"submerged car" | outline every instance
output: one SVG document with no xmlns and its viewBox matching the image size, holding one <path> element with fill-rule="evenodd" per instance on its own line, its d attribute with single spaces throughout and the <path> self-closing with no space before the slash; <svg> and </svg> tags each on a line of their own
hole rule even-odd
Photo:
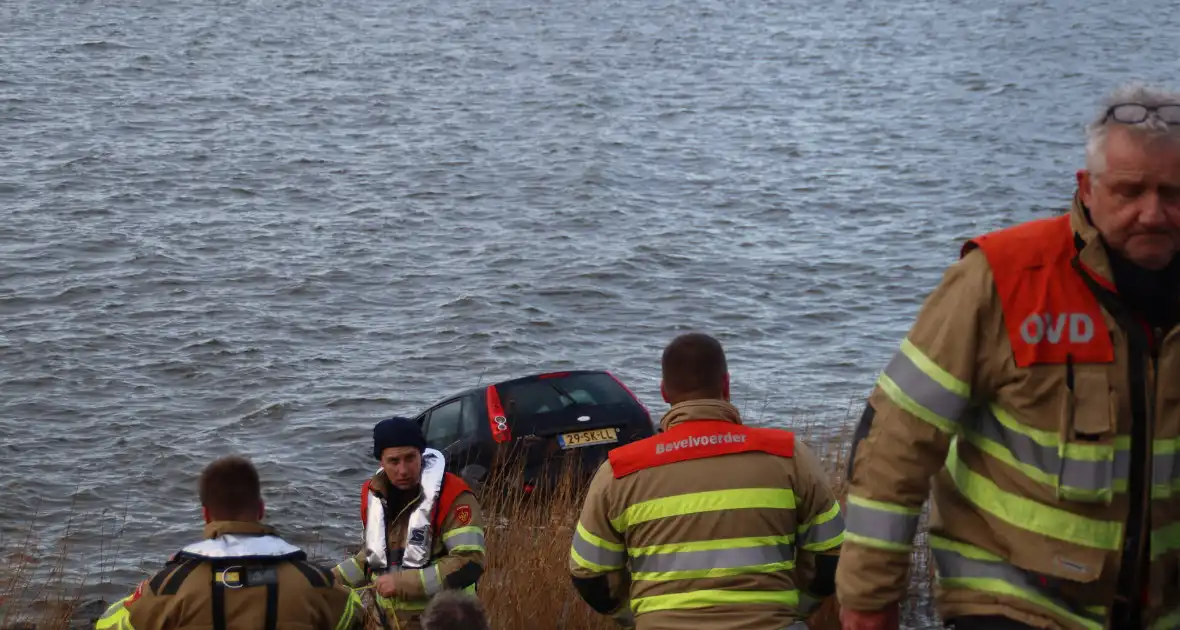
<svg viewBox="0 0 1180 630">
<path fill-rule="evenodd" d="M 428 445 L 445 454 L 448 471 L 460 475 L 478 492 L 496 464 L 510 463 L 523 467 L 523 489 L 527 494 L 543 482 L 556 483 L 564 464 L 574 464 L 580 482 L 588 479 L 605 459 L 610 449 L 651 436 L 656 432 L 649 412 L 632 391 L 610 372 L 603 370 L 580 370 L 531 375 L 471 389 L 446 397 L 414 418 L 423 429 Z"/>
</svg>

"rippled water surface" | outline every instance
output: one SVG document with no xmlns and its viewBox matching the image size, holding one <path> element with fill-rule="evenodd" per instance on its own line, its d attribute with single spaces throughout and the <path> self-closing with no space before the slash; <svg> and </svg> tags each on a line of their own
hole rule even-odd
<svg viewBox="0 0 1180 630">
<path fill-rule="evenodd" d="M 658 353 L 667 339 L 687 327 L 715 331 L 727 345 L 738 398 L 748 413 L 776 423 L 811 413 L 836 421 L 869 386 L 964 237 L 1065 207 L 1081 157 L 1081 129 L 1101 92 L 1126 79 L 1173 80 L 1180 75 L 1175 43 L 1180 21 L 1171 2 L 845 0 L 775 3 L 752 0 L 425 1 L 0 0 L 0 532 L 13 537 L 37 515 L 49 552 L 71 513 L 75 564 L 104 564 L 114 595 L 199 531 L 194 479 L 213 456 L 243 451 L 260 463 L 273 516 L 297 542 L 319 539 L 330 556 L 357 538 L 357 486 L 370 468 L 370 426 L 383 415 L 412 412 L 441 395 L 475 383 L 549 368 L 606 367 L 617 371 L 658 415 Z"/>
</svg>

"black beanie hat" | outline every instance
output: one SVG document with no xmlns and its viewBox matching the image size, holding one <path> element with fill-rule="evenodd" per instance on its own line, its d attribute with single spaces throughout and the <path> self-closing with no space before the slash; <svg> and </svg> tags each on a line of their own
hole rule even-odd
<svg viewBox="0 0 1180 630">
<path fill-rule="evenodd" d="M 419 426 L 412 419 L 396 416 L 377 423 L 374 427 L 373 432 L 374 448 L 373 453 L 375 459 L 380 460 L 384 448 L 410 446 L 417 448 L 419 452 L 423 452 L 426 447 L 425 438 Z"/>
</svg>

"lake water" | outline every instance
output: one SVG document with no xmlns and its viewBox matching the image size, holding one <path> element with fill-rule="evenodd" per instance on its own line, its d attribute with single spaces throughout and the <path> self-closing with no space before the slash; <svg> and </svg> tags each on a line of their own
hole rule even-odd
<svg viewBox="0 0 1180 630">
<path fill-rule="evenodd" d="M 371 469 L 370 426 L 385 415 L 411 413 L 456 388 L 541 370 L 586 367 L 612 368 L 660 415 L 658 360 L 663 344 L 683 329 L 710 330 L 728 346 L 737 399 L 750 416 L 781 425 L 816 416 L 834 428 L 884 365 L 925 297 L 967 236 L 1065 208 L 1082 158 L 1082 127 L 1103 92 L 1127 79 L 1176 80 L 1180 18 L 1171 2 L 833 0 L 828 3 L 760 0 L 402 1 L 0 0 L 0 532 L 13 541 L 36 519 L 35 553 L 52 555 L 69 523 L 72 568 L 100 569 L 109 581 L 96 595 L 114 597 L 200 532 L 194 481 L 205 462 L 229 452 L 247 453 L 260 465 L 273 518 L 295 542 L 321 541 L 327 555 L 340 555 L 358 537 L 358 486 Z"/>
</svg>

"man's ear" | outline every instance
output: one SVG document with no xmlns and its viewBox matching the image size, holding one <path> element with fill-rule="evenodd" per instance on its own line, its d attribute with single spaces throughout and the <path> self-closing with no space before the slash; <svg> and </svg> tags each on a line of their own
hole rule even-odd
<svg viewBox="0 0 1180 630">
<path fill-rule="evenodd" d="M 666 390 L 665 385 L 663 380 L 661 380 L 660 385 L 660 392 L 663 399 L 665 403 L 672 404 L 669 398 Z"/>
<path fill-rule="evenodd" d="M 212 522 L 207 507 L 203 506 L 201 508 L 202 517 L 205 523 L 208 523 Z"/>
<path fill-rule="evenodd" d="M 722 396 L 725 401 L 729 402 L 731 398 L 730 376 L 728 372 L 725 375 L 723 387 Z"/>
<path fill-rule="evenodd" d="M 1092 188 L 1093 176 L 1085 169 L 1081 169 L 1077 171 L 1076 176 L 1078 186 L 1079 196 L 1083 204 L 1087 206 L 1093 205 L 1090 202 L 1093 193 Z"/>
</svg>

